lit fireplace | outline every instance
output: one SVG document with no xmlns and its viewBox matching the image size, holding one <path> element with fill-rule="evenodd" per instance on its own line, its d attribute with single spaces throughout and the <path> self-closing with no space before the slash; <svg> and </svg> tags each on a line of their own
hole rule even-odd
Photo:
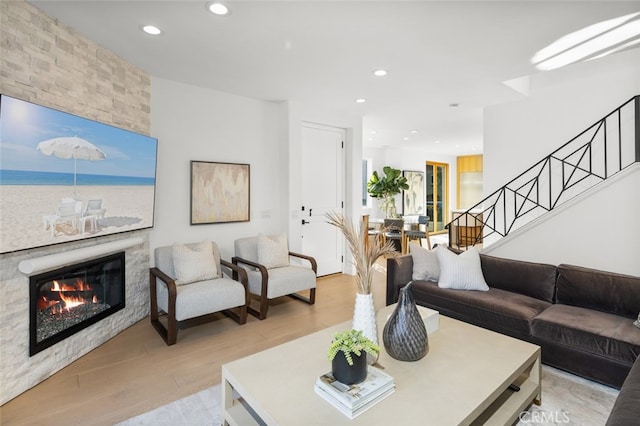
<svg viewBox="0 0 640 426">
<path fill-rule="evenodd" d="M 125 274 L 124 252 L 30 277 L 30 355 L 33 355 L 116 312 L 125 306 L 124 290 Z"/>
</svg>

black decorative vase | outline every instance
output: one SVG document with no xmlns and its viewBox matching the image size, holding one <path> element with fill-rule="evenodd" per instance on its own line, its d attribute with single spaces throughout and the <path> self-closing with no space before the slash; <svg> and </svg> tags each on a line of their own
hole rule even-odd
<svg viewBox="0 0 640 426">
<path fill-rule="evenodd" d="M 383 331 L 383 344 L 388 354 L 395 359 L 403 361 L 416 361 L 424 357 L 428 352 L 428 336 L 424 322 L 418 310 L 412 295 L 411 282 L 401 289 L 397 305 L 394 311 L 387 321 Z"/>
<path fill-rule="evenodd" d="M 335 379 L 344 384 L 347 385 L 355 384 L 363 382 L 366 378 L 367 374 L 367 357 L 366 352 L 362 351 L 360 356 L 356 356 L 355 354 L 351 354 L 353 362 L 353 365 L 349 365 L 342 351 L 339 351 L 332 361 L 332 373 Z"/>
</svg>

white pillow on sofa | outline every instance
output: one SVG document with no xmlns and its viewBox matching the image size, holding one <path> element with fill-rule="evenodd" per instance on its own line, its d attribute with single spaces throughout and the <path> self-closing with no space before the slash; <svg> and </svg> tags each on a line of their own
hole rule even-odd
<svg viewBox="0 0 640 426">
<path fill-rule="evenodd" d="M 258 238 L 257 246 L 258 262 L 269 269 L 287 266 L 290 264 L 289 257 L 288 243 L 286 234 L 281 234 L 273 236 L 267 236 L 259 233 Z"/>
<path fill-rule="evenodd" d="M 175 281 L 176 285 L 181 285 L 199 281 L 203 281 L 218 278 L 218 274 L 216 262 L 213 253 L 211 242 L 203 242 L 198 244 L 184 245 L 174 244 L 172 247 L 172 254 L 174 270 L 176 277 Z"/>
<path fill-rule="evenodd" d="M 413 260 L 413 265 L 412 280 L 422 280 L 438 282 L 440 274 L 440 270 L 439 261 L 436 252 L 440 249 L 428 250 L 414 243 L 409 243 L 409 250 Z"/>
<path fill-rule="evenodd" d="M 452 289 L 469 290 L 488 291 L 489 289 L 482 273 L 480 258 L 477 249 L 471 247 L 466 251 L 458 255 L 443 247 L 442 249 L 436 250 L 440 268 L 440 275 L 438 283 L 438 287 Z"/>
</svg>

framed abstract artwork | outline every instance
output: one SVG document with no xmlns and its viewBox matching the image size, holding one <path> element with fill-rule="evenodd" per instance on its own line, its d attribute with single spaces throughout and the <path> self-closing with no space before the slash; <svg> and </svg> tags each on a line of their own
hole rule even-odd
<svg viewBox="0 0 640 426">
<path fill-rule="evenodd" d="M 408 190 L 403 190 L 403 215 L 424 215 L 425 210 L 424 189 L 424 173 L 417 171 L 408 171 L 406 170 L 402 172 L 407 181 L 409 188 Z"/>
<path fill-rule="evenodd" d="M 244 164 L 196 161 L 191 161 L 191 225 L 233 222 L 244 222 L 250 220 L 250 164 Z"/>
</svg>

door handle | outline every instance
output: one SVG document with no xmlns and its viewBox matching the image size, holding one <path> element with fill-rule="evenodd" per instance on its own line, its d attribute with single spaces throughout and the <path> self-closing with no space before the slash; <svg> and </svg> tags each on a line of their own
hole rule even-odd
<svg viewBox="0 0 640 426">
<path fill-rule="evenodd" d="M 312 214 L 312 210 L 310 207 L 309 211 L 309 215 L 311 218 Z"/>
<path fill-rule="evenodd" d="M 308 222 L 303 219 L 302 220 L 302 225 L 304 225 L 308 223 L 311 223 L 309 222 Z"/>
</svg>

